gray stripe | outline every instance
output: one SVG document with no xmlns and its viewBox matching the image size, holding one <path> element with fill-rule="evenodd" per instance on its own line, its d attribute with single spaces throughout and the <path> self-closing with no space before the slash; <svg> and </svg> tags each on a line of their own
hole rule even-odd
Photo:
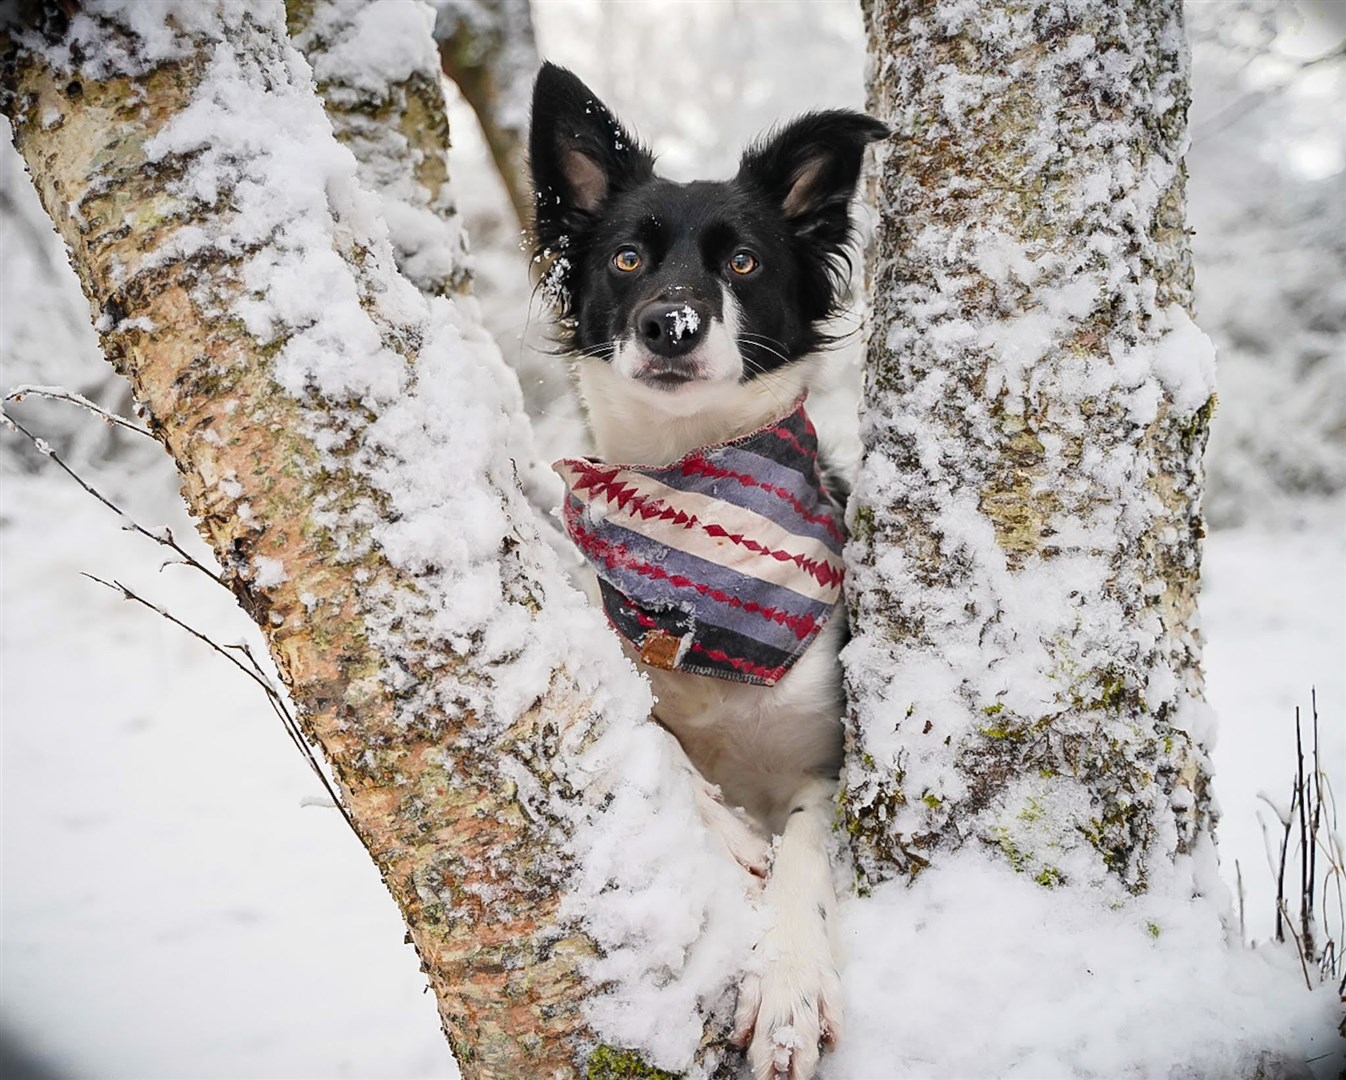
<svg viewBox="0 0 1346 1080">
<path fill-rule="evenodd" d="M 819 623 L 834 606 L 810 599 L 788 588 L 761 581 L 700 558 L 654 542 L 607 520 L 597 532 L 601 540 L 623 546 L 631 557 L 660 568 L 667 574 L 680 575 L 735 597 L 801 617 L 810 616 Z M 610 569 L 599 557 L 588 555 L 598 574 L 621 592 L 647 607 L 665 604 L 688 609 L 699 618 L 698 607 L 707 613 L 707 621 L 760 641 L 766 646 L 794 653 L 801 639 L 787 626 L 735 605 L 705 597 L 691 586 L 681 587 L 620 566 Z"/>
<path fill-rule="evenodd" d="M 717 478 L 695 473 L 686 476 L 678 469 L 642 470 L 650 477 L 669 487 L 702 494 L 753 510 L 792 532 L 819 540 L 838 556 L 843 546 L 823 524 L 810 522 L 799 515 L 788 501 L 757 486 L 751 486 L 729 477 Z M 732 448 L 713 451 L 703 456 L 715 467 L 750 476 L 760 484 L 764 483 L 787 490 L 813 514 L 826 513 L 827 504 L 819 502 L 817 489 L 811 477 L 805 478 L 800 472 L 749 451 Z"/>
</svg>

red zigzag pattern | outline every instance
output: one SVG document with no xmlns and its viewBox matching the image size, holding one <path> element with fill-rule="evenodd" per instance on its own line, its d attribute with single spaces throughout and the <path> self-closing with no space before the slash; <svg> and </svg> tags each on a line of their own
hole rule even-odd
<svg viewBox="0 0 1346 1080">
<path fill-rule="evenodd" d="M 624 546 L 604 540 L 575 521 L 570 523 L 573 536 L 589 556 L 613 569 L 620 565 L 646 577 L 665 581 L 677 588 L 689 588 L 716 601 L 787 627 L 802 641 L 820 628 L 811 615 L 795 615 L 774 607 L 765 607 L 753 601 L 746 601 L 702 582 L 698 582 L 680 574 L 670 574 L 662 567 L 650 564 L 630 554 Z"/>
<path fill-rule="evenodd" d="M 810 513 L 796 497 L 787 489 L 759 481 L 749 474 L 741 473 L 718 466 L 698 454 L 684 461 L 682 471 L 684 475 L 700 474 L 708 477 L 733 479 L 745 487 L 754 487 L 776 496 L 789 504 L 800 517 L 812 524 L 821 524 L 838 543 L 845 544 L 845 536 L 830 513 Z"/>
<path fill-rule="evenodd" d="M 699 528 L 710 537 L 725 538 L 750 551 L 783 562 L 792 562 L 824 587 L 840 587 L 844 577 L 844 570 L 828 562 L 815 560 L 780 549 L 774 549 L 740 533 L 731 533 L 715 522 L 703 523 L 694 515 L 670 506 L 664 500 L 644 495 L 636 486 L 615 482 L 618 470 L 604 471 L 595 468 L 587 471 L 575 484 L 575 491 L 589 490 L 621 508 L 639 514 L 643 519 L 658 518 L 691 530 Z"/>
</svg>

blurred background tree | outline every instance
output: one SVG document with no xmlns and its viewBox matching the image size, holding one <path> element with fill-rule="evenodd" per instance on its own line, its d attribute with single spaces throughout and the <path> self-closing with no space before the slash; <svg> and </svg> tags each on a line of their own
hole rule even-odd
<svg viewBox="0 0 1346 1080">
<path fill-rule="evenodd" d="M 1250 2 L 1196 3 L 1186 7 L 1193 47 L 1193 98 L 1189 168 L 1198 320 L 1219 346 L 1219 407 L 1212 427 L 1206 512 L 1211 526 L 1220 527 L 1267 515 L 1293 515 L 1294 497 L 1336 494 L 1346 488 L 1346 109 L 1346 4 Z"/>
</svg>

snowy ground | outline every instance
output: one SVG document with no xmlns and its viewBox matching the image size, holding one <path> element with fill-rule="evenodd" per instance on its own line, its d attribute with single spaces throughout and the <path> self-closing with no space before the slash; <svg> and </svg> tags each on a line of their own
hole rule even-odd
<svg viewBox="0 0 1346 1080">
<path fill-rule="evenodd" d="M 1265 941 L 1273 932 L 1275 885 L 1266 860 L 1259 818 L 1274 826 L 1274 817 L 1257 796 L 1265 790 L 1281 805 L 1288 801 L 1295 768 L 1294 711 L 1301 708 L 1307 746 L 1311 687 L 1317 690 L 1322 760 L 1341 801 L 1346 795 L 1346 511 L 1339 505 L 1316 507 L 1302 515 L 1300 530 L 1268 531 L 1253 525 L 1212 534 L 1206 548 L 1202 616 L 1208 639 L 1205 655 L 1209 697 L 1221 720 L 1214 756 L 1215 788 L 1223 813 L 1219 834 L 1224 875 L 1234 888 L 1234 860 L 1241 864 L 1245 891 L 1247 937 Z M 1346 824 L 1346 804 L 1339 802 L 1340 820 Z"/>
<path fill-rule="evenodd" d="M 226 643 L 251 636 L 249 623 L 225 592 L 186 567 L 156 571 L 161 549 L 122 531 L 113 516 L 53 469 L 35 478 L 5 477 L 0 503 L 0 581 L 3 735 L 3 1022 L 12 1036 L 66 1075 L 108 1077 L 263 1077 L 444 1076 L 456 1071 L 397 912 L 358 842 L 333 809 L 303 804 L 323 793 L 255 687 L 203 645 L 155 615 L 80 576 L 80 570 L 121 580 Z M 183 514 L 171 505 L 173 479 L 166 465 L 157 475 L 138 477 L 136 503 L 150 521 L 171 521 L 180 537 L 192 534 Z"/>
<path fill-rule="evenodd" d="M 33 478 L 6 476 L 0 499 L 0 654 L 3 658 L 3 1022 L 12 1036 L 66 1075 L 110 1077 L 373 1077 L 450 1075 L 453 1066 L 396 912 L 359 846 L 333 810 L 309 805 L 321 792 L 255 688 L 209 650 L 152 614 L 81 577 L 80 571 L 119 578 L 225 642 L 249 636 L 249 624 L 220 590 L 184 567 L 157 571 L 160 549 L 121 531 L 113 516 L 51 468 Z M 1317 509 L 1293 533 L 1246 529 L 1214 534 L 1208 545 L 1205 607 L 1211 696 L 1224 721 L 1216 761 L 1227 878 L 1237 857 L 1244 869 L 1251 934 L 1266 937 L 1271 891 L 1256 821 L 1256 791 L 1286 788 L 1293 763 L 1290 735 L 1293 710 L 1316 684 L 1327 760 L 1346 791 L 1346 697 L 1342 660 L 1346 652 L 1346 536 L 1339 511 Z M 168 468 L 118 484 L 145 522 L 168 521 L 186 536 Z"/>
</svg>

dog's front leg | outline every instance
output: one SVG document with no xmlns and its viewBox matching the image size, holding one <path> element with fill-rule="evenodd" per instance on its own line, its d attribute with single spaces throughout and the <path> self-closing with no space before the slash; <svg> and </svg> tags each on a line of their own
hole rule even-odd
<svg viewBox="0 0 1346 1080">
<path fill-rule="evenodd" d="M 685 772 L 693 790 L 698 815 L 702 821 L 722 842 L 732 857 L 759 882 L 766 877 L 770 845 L 766 837 L 748 819 L 747 814 L 726 805 L 720 789 L 705 778 L 691 761 L 676 736 L 668 728 L 663 728 L 671 744 L 671 751 L 679 768 Z"/>
<path fill-rule="evenodd" d="M 756 1080 L 808 1080 L 818 1065 L 820 1042 L 830 1047 L 840 1036 L 842 1013 L 840 982 L 834 956 L 835 891 L 827 851 L 828 835 L 834 809 L 835 781 L 809 780 L 793 798 L 763 898 L 770 923 L 757 947 L 758 971 L 748 974 L 741 989 L 736 1018 L 736 1039 L 749 1047 L 748 1059 Z"/>
</svg>

